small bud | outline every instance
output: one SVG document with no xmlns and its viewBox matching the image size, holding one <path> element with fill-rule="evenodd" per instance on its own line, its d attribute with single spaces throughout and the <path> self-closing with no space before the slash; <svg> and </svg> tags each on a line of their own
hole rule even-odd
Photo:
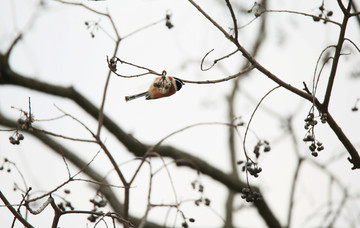
<svg viewBox="0 0 360 228">
<path fill-rule="evenodd" d="M 195 219 L 193 218 L 189 218 L 189 222 L 194 223 L 195 221 Z"/>
<path fill-rule="evenodd" d="M 318 121 L 317 123 L 317 120 L 314 120 L 309 123 L 313 126 L 317 125 Z"/>
<path fill-rule="evenodd" d="M 237 165 L 240 165 L 244 163 L 244 161 L 240 160 L 238 162 L 237 160 Z"/>
<path fill-rule="evenodd" d="M 309 148 L 313 153 L 315 151 L 316 147 L 314 143 L 312 143 L 309 147 Z"/>
<path fill-rule="evenodd" d="M 250 195 L 249 194 L 246 198 L 246 201 L 249 202 L 253 202 L 253 197 Z"/>
<path fill-rule="evenodd" d="M 304 126 L 304 129 L 307 130 L 308 130 L 310 125 L 309 125 L 308 121 Z"/>
</svg>

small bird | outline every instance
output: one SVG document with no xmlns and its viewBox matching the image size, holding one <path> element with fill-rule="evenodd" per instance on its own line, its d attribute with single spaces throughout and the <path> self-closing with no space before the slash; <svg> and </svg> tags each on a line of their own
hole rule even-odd
<svg viewBox="0 0 360 228">
<path fill-rule="evenodd" d="M 159 98 L 171 96 L 181 89 L 184 84 L 183 81 L 175 77 L 167 76 L 163 75 L 163 76 L 156 77 L 153 82 L 150 86 L 148 90 L 148 91 L 134 95 L 130 96 L 125 96 L 125 100 L 128 101 L 144 96 L 146 100 Z"/>
</svg>

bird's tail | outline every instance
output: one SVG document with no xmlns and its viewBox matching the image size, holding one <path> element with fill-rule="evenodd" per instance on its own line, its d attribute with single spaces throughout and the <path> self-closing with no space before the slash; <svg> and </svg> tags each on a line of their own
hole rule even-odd
<svg viewBox="0 0 360 228">
<path fill-rule="evenodd" d="M 125 100 L 128 101 L 130 101 L 143 96 L 148 96 L 149 95 L 148 92 L 144 92 L 139 94 L 129 96 L 125 96 Z"/>
</svg>

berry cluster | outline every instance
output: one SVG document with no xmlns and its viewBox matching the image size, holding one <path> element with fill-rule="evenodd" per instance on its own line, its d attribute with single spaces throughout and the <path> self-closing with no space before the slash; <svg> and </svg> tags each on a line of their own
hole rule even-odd
<svg viewBox="0 0 360 228">
<path fill-rule="evenodd" d="M 259 158 L 260 154 L 260 150 L 262 146 L 263 148 L 263 152 L 268 152 L 272 149 L 271 148 L 268 141 L 264 140 L 259 140 L 257 144 L 255 146 L 253 152 L 255 154 L 256 158 Z"/>
<path fill-rule="evenodd" d="M 93 205 L 92 213 L 93 212 L 102 212 L 102 211 L 98 209 L 105 207 L 107 205 L 107 201 L 105 200 L 103 195 L 98 193 L 93 199 L 90 199 L 90 201 Z M 93 214 L 92 214 L 87 218 L 90 222 L 95 223 L 96 221 L 99 217 L 99 215 Z"/>
<path fill-rule="evenodd" d="M 211 201 L 209 200 L 211 199 L 205 198 L 203 197 L 204 187 L 199 181 L 195 180 L 196 181 L 191 182 L 191 185 L 194 190 L 196 190 L 202 194 L 200 198 L 194 201 L 195 205 L 198 206 L 202 203 L 204 203 L 205 206 L 210 206 Z"/>
<path fill-rule="evenodd" d="M 76 209 L 72 206 L 72 205 L 70 201 L 64 200 L 66 199 L 62 197 L 63 202 L 58 203 L 57 206 L 61 211 L 66 211 L 67 209 L 72 211 Z M 65 194 L 69 194 L 71 193 L 69 189 L 65 189 L 64 192 Z"/>
<path fill-rule="evenodd" d="M 206 198 L 202 198 L 202 197 L 194 201 L 195 205 L 198 206 L 202 203 L 204 203 L 205 206 L 210 206 L 211 201 L 209 200 L 211 199 Z"/>
<path fill-rule="evenodd" d="M 8 163 L 12 163 L 6 158 L 4 158 L 4 160 L 1 166 L 0 167 L 0 171 L 4 170 L 5 169 L 4 164 Z M 10 173 L 11 171 L 10 166 L 8 169 L 7 167 L 7 172 Z M 14 192 L 16 190 L 15 188 Z"/>
<path fill-rule="evenodd" d="M 307 130 L 308 130 L 316 125 L 317 125 L 318 121 L 317 123 L 317 120 L 314 119 L 314 115 L 313 113 L 309 113 L 307 117 L 307 118 L 304 119 L 305 123 L 304 129 L 305 128 Z"/>
<path fill-rule="evenodd" d="M 174 26 L 171 22 L 171 15 L 172 14 L 168 13 L 166 15 L 166 19 L 165 17 L 166 21 L 165 26 L 169 29 L 173 28 Z"/>
<path fill-rule="evenodd" d="M 329 11 L 324 8 L 324 4 L 322 4 L 322 5 L 318 7 L 318 8 L 320 12 L 318 15 L 319 16 L 313 16 L 313 20 L 316 22 L 321 21 L 319 20 L 323 19 L 323 23 L 326 24 L 328 19 L 333 15 L 333 11 Z"/>
<path fill-rule="evenodd" d="M 62 202 L 61 202 L 57 204 L 58 208 L 62 211 L 66 211 L 66 208 L 70 209 L 72 211 L 76 209 L 72 206 L 71 202 L 67 201 L 64 202 L 66 203 Z"/>
<path fill-rule="evenodd" d="M 305 123 L 304 129 L 308 130 L 308 131 L 306 135 L 303 139 L 304 142 L 311 142 L 309 149 L 311 152 L 312 156 L 317 157 L 319 152 L 325 149 L 324 148 L 323 143 L 315 139 L 314 132 L 314 126 L 317 125 L 318 121 L 313 118 L 315 118 L 313 113 L 309 113 L 307 117 L 307 118 L 304 119 Z M 320 118 L 322 123 L 326 123 L 327 119 L 327 114 L 325 113 L 323 114 L 322 114 Z"/>
<path fill-rule="evenodd" d="M 15 136 L 10 136 L 9 139 L 10 143 L 14 145 L 19 145 L 21 140 L 24 140 L 24 135 L 20 133 L 16 132 Z"/>
<path fill-rule="evenodd" d="M 99 27 L 98 22 L 96 22 L 90 21 L 92 22 L 85 21 L 85 23 L 84 23 L 86 27 L 86 29 L 90 30 L 91 39 L 92 38 L 96 37 L 95 36 L 95 35 L 94 31 L 97 30 L 95 31 L 99 30 Z"/>
<path fill-rule="evenodd" d="M 242 161 L 238 161 L 237 163 L 238 165 L 242 165 L 242 171 L 245 172 L 245 171 L 248 172 L 248 173 L 256 178 L 260 175 L 258 175 L 262 170 L 262 168 L 260 167 L 258 167 L 257 163 L 255 163 L 251 161 L 246 162 Z"/>
<path fill-rule="evenodd" d="M 189 226 L 187 222 L 185 220 L 182 224 L 182 227 L 184 228 L 188 228 Z M 187 220 L 191 223 L 194 223 L 195 221 L 195 219 L 194 218 L 190 218 Z"/>
<path fill-rule="evenodd" d="M 261 194 L 259 192 L 255 192 L 253 191 L 249 188 L 242 188 L 241 194 L 241 198 L 244 199 L 248 202 L 252 202 L 256 201 L 261 200 Z"/>
</svg>

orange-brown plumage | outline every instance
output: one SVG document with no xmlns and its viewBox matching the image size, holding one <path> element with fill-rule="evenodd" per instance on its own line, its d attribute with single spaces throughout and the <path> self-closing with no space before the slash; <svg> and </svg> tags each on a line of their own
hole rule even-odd
<svg viewBox="0 0 360 228">
<path fill-rule="evenodd" d="M 156 99 L 170 96 L 174 94 L 179 90 L 180 90 L 183 84 L 183 83 L 180 79 L 169 76 L 159 76 L 161 77 L 156 77 L 153 82 L 150 86 L 147 92 L 144 92 L 136 95 L 130 96 L 126 96 L 124 100 L 128 101 L 144 96 L 148 99 Z"/>
</svg>

